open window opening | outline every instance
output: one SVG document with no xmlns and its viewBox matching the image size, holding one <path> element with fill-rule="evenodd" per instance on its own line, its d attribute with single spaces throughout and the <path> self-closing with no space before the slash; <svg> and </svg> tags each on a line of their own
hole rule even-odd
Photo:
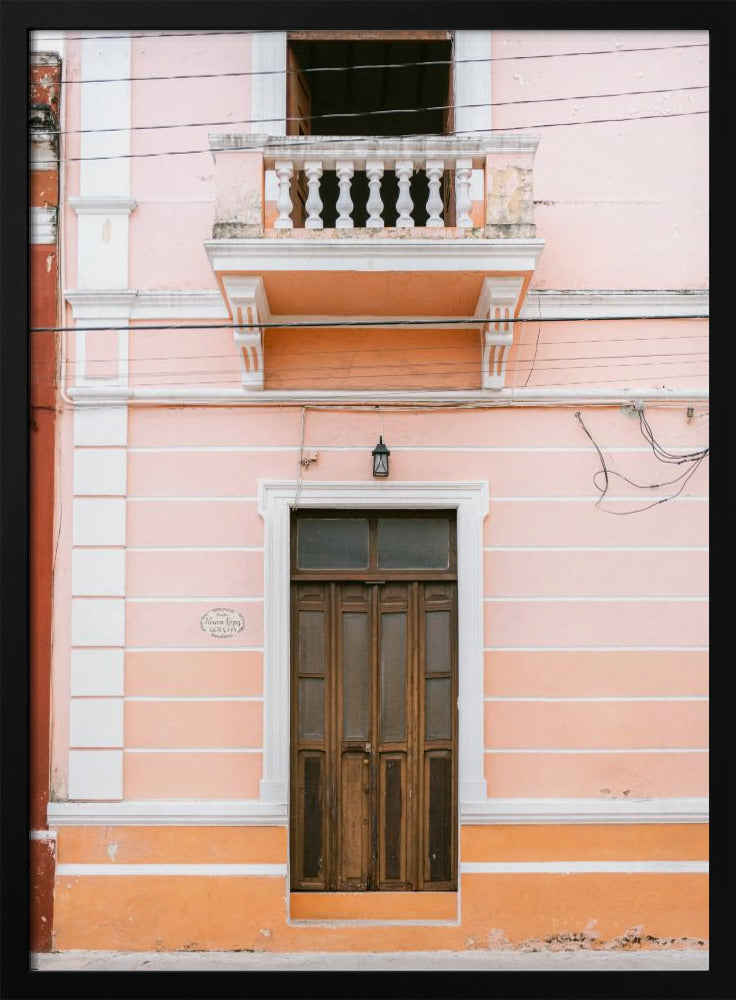
<svg viewBox="0 0 736 1000">
<path fill-rule="evenodd" d="M 453 131 L 452 33 L 445 31 L 405 31 L 401 32 L 291 32 L 288 37 L 287 134 L 298 136 L 365 136 L 380 137 L 447 134 Z M 335 171 L 324 171 L 320 192 L 323 204 L 322 218 L 325 228 L 334 228 L 337 217 L 338 180 Z M 416 171 L 411 181 L 410 193 L 414 206 L 414 225 L 424 227 L 427 220 L 428 179 L 423 171 Z M 365 227 L 367 218 L 368 180 L 365 172 L 355 172 L 351 187 L 354 226 Z M 392 170 L 385 170 L 381 183 L 385 226 L 396 226 L 398 181 Z M 293 198 L 297 225 L 303 220 L 307 189 L 303 174 L 294 179 Z M 451 224 L 452 186 L 446 173 L 443 179 L 446 224 Z"/>
</svg>

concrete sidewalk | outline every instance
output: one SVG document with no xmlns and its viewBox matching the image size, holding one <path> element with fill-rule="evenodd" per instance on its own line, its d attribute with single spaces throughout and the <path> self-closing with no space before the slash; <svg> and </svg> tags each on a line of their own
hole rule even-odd
<svg viewBox="0 0 736 1000">
<path fill-rule="evenodd" d="M 369 953 L 326 953 L 308 952 L 283 954 L 242 952 L 146 952 L 74 951 L 31 955 L 31 968 L 37 971 L 298 971 L 576 971 L 691 971 L 708 969 L 709 952 L 705 950 L 638 950 L 596 951 L 580 950 L 526 952 L 496 951 Z"/>
</svg>

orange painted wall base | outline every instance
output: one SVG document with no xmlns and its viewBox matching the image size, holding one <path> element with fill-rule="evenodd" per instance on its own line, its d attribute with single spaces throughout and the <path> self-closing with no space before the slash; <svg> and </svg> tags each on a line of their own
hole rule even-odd
<svg viewBox="0 0 736 1000">
<path fill-rule="evenodd" d="M 548 947 L 629 948 L 706 947 L 708 930 L 708 875 L 704 872 L 596 872 L 597 861 L 704 861 L 707 856 L 707 827 L 700 825 L 651 825 L 633 826 L 491 826 L 462 828 L 461 863 L 589 861 L 591 871 L 461 873 L 459 892 L 437 902 L 437 894 L 388 894 L 391 898 L 366 912 L 366 894 L 290 895 L 286 878 L 287 832 L 283 827 L 70 827 L 59 829 L 54 918 L 54 950 L 85 949 L 141 950 L 374 951 Z M 230 875 L 218 865 L 254 866 Z M 280 874 L 262 874 L 270 864 L 283 866 Z"/>
</svg>

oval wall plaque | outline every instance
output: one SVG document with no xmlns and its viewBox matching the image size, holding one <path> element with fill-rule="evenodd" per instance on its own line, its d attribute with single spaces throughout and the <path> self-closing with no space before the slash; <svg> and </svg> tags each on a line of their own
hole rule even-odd
<svg viewBox="0 0 736 1000">
<path fill-rule="evenodd" d="M 201 629 L 214 637 L 230 637 L 244 630 L 245 623 L 243 615 L 236 610 L 225 608 L 215 608 L 208 611 L 201 617 L 200 622 Z"/>
</svg>

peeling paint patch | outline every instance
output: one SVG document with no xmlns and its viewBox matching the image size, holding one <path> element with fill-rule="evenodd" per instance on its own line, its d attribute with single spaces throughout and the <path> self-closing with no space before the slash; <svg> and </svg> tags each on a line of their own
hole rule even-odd
<svg viewBox="0 0 736 1000">
<path fill-rule="evenodd" d="M 490 169 L 490 182 L 487 200 L 487 222 L 490 227 L 513 226 L 522 226 L 534 228 L 532 170 L 516 166 L 508 166 Z M 517 238 L 522 234 L 514 234 Z"/>
</svg>

